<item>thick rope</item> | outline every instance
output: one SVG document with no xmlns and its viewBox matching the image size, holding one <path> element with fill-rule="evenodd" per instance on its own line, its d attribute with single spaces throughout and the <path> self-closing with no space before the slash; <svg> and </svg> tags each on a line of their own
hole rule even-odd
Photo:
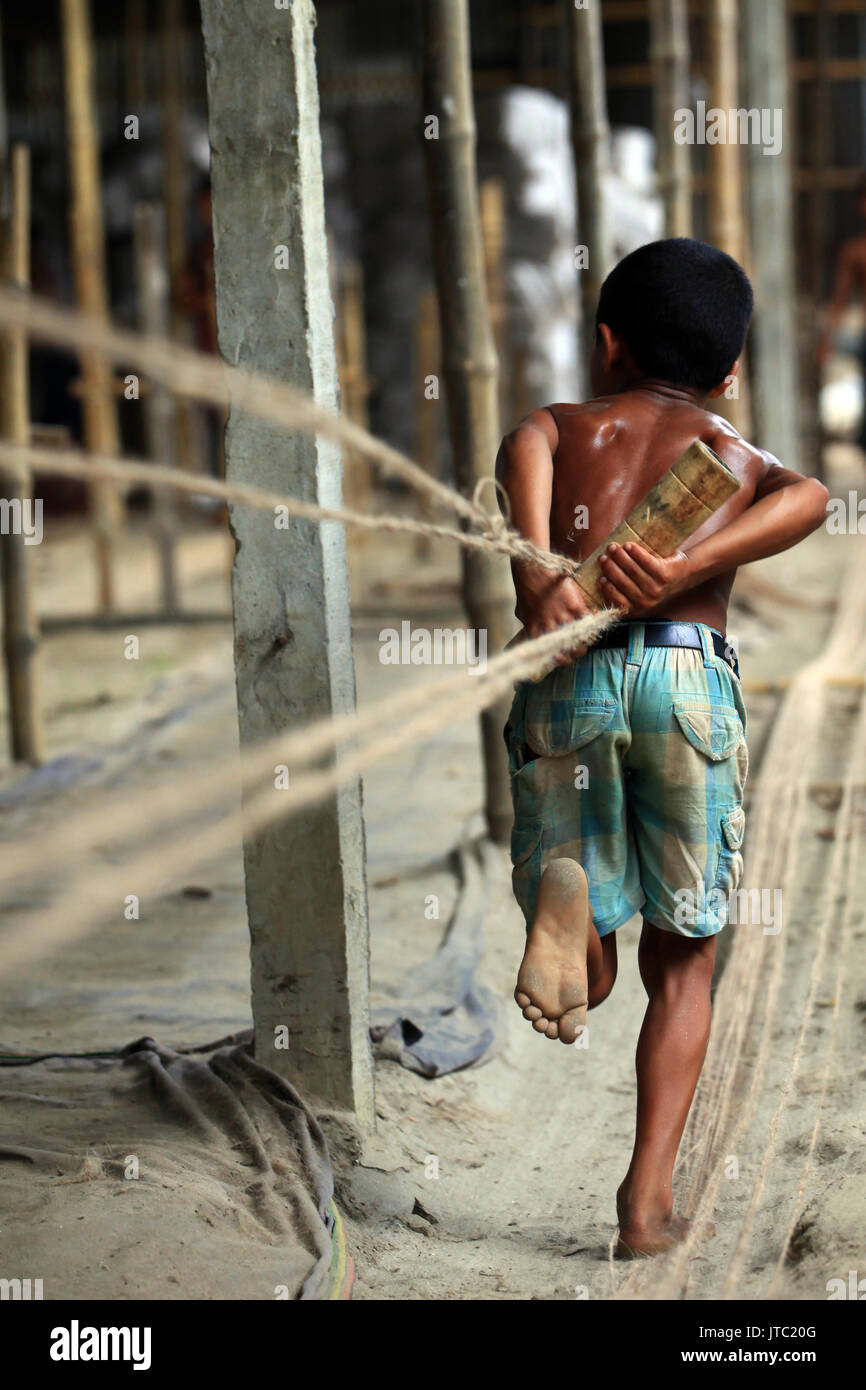
<svg viewBox="0 0 866 1390">
<path fill-rule="evenodd" d="M 167 488 L 187 494 L 238 503 L 266 511 L 283 508 L 286 514 L 304 519 L 339 523 L 356 528 L 408 534 L 449 540 L 465 548 L 498 553 L 520 560 L 534 562 L 572 578 L 580 570 L 577 563 L 538 547 L 509 529 L 503 518 L 484 514 L 483 531 L 461 531 L 443 525 L 399 516 L 363 513 L 343 507 L 327 507 L 301 500 L 287 493 L 208 477 L 169 466 L 137 460 L 115 458 L 73 450 L 11 444 L 0 440 L 0 470 L 24 482 L 31 470 L 90 481 L 99 479 Z"/>
<path fill-rule="evenodd" d="M 492 551 L 535 562 L 573 577 L 577 564 L 534 545 L 509 529 L 505 519 L 482 508 L 479 488 L 473 501 L 467 500 L 456 490 L 434 478 L 410 458 L 346 418 L 324 407 L 303 391 L 277 379 L 227 364 L 221 359 L 163 339 L 119 329 L 101 319 L 83 315 L 7 287 L 0 289 L 0 323 L 23 330 L 34 338 L 105 357 L 116 365 L 137 364 L 142 372 L 177 395 L 249 412 L 284 429 L 326 438 L 343 448 L 347 458 L 362 457 L 386 477 L 399 477 L 417 493 L 449 507 L 486 538 Z M 120 460 L 100 459 L 93 461 L 91 476 L 115 476 L 106 470 L 125 466 Z M 86 477 L 88 472 L 74 473 L 75 459 L 88 457 L 68 451 L 59 472 Z M 161 483 L 182 487 L 175 471 L 162 467 Z M 209 492 L 209 487 L 183 488 L 232 500 L 234 492 Z M 22 473 L 23 445 L 15 469 Z M 50 470 L 50 450 L 45 452 L 45 469 Z M 250 493 L 240 495 L 239 500 L 250 500 Z M 157 464 L 149 480 L 155 482 Z M 129 473 L 117 475 L 129 481 Z M 227 489 L 243 485 L 223 484 Z"/>
<path fill-rule="evenodd" d="M 495 703 L 516 681 L 532 677 L 555 657 L 597 637 L 619 616 L 612 609 L 574 622 L 491 659 L 485 672 L 470 676 L 464 672 L 448 682 L 448 696 L 441 694 L 442 682 L 391 700 L 387 716 L 382 703 L 365 712 L 365 726 L 374 725 L 370 738 L 359 739 L 357 748 L 341 749 L 336 764 L 291 777 L 288 789 L 278 790 L 273 785 L 274 765 L 286 763 L 286 744 L 311 761 L 326 748 L 345 742 L 347 730 L 358 724 L 357 715 L 328 720 L 267 744 L 266 751 L 253 749 L 258 773 L 269 773 L 272 784 L 263 792 L 251 795 L 252 779 L 248 778 L 243 823 L 248 836 L 332 794 L 343 783 L 356 780 L 362 771 L 456 720 Z M 237 841 L 238 828 L 234 819 L 202 833 L 176 835 L 170 845 L 141 851 L 116 871 L 103 870 L 95 883 L 92 862 L 79 861 L 55 905 L 30 916 L 0 938 L 0 969 L 20 965 L 61 944 L 80 938 L 95 927 L 99 914 L 114 909 L 133 883 L 140 896 L 190 866 L 229 850 Z M 184 818 L 213 806 L 214 775 L 205 779 L 205 793 L 159 789 L 158 798 L 137 797 L 134 810 L 129 807 L 129 821 L 140 821 L 142 809 L 153 812 L 156 803 L 173 819 L 182 808 Z M 11 875 L 17 878 L 20 865 L 34 866 L 34 848 L 24 846 Z M 59 853 L 65 836 L 61 827 L 52 836 L 52 854 Z M 84 837 L 81 825 L 65 832 L 78 845 Z M 218 786 L 225 792 L 225 772 L 221 769 Z M 110 828 L 116 834 L 121 827 L 115 816 Z M 409 718 L 404 711 L 414 706 L 417 711 Z M 89 844 L 94 842 L 90 823 Z M 41 859 L 44 878 L 44 844 Z"/>
</svg>

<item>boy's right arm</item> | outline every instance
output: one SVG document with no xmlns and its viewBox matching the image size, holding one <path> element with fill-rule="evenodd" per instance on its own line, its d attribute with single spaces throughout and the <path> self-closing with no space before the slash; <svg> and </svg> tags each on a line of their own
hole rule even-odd
<svg viewBox="0 0 866 1390">
<path fill-rule="evenodd" d="M 550 550 L 550 518 L 552 501 L 554 456 L 558 443 L 558 430 L 555 419 L 547 408 L 533 411 L 503 439 L 496 461 L 496 476 L 508 496 L 512 524 L 521 535 L 546 550 Z M 574 581 L 543 566 L 522 561 L 513 561 L 512 571 L 517 597 L 515 612 L 531 639 L 592 612 L 579 586 Z M 557 659 L 557 664 L 566 664 L 587 649 L 581 647 Z"/>
</svg>

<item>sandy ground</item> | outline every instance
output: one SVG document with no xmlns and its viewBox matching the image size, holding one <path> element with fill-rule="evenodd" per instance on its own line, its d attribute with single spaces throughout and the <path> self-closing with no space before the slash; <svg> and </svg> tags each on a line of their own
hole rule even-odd
<svg viewBox="0 0 866 1390">
<path fill-rule="evenodd" d="M 522 921 L 510 895 L 506 855 L 490 891 L 483 978 L 503 998 L 503 1045 L 483 1067 L 429 1082 L 388 1062 L 377 1066 L 378 1131 L 357 1157 L 332 1128 L 338 1192 L 357 1266 L 356 1299 L 557 1299 L 614 1297 L 630 1272 L 609 1262 L 614 1192 L 627 1164 L 633 1127 L 633 1055 L 645 1003 L 636 968 L 637 922 L 619 931 L 620 975 L 610 999 L 592 1017 L 588 1050 L 565 1048 L 536 1036 L 509 1001 L 522 946 Z M 739 1240 L 743 1245 L 732 1296 L 825 1299 L 827 1281 L 866 1264 L 866 1187 L 861 1090 L 866 930 L 856 922 L 835 1035 L 831 1087 L 822 1099 L 821 1086 L 834 994 L 821 977 L 815 1023 L 764 1174 L 764 1192 L 746 1240 L 741 1228 L 764 1156 L 810 981 L 812 919 L 833 834 L 833 791 L 816 804 L 814 836 L 803 848 L 801 879 L 785 924 L 784 990 L 757 1103 L 737 1153 L 738 1177 L 724 1183 L 716 1215 L 717 1235 L 691 1262 L 687 1297 L 718 1297 Z M 142 627 L 139 661 L 123 659 L 123 629 L 52 631 L 45 641 L 45 700 L 54 766 L 50 776 L 5 770 L 0 784 L 3 837 L 12 844 L 45 835 L 54 815 L 79 815 L 110 787 L 145 788 L 156 769 L 186 770 L 203 755 L 230 761 L 236 748 L 229 623 Z M 72 1051 L 116 1046 L 147 1033 L 169 1046 L 203 1042 L 249 1025 L 248 958 L 239 850 L 211 864 L 193 864 L 135 921 L 96 926 L 87 938 L 0 981 L 0 1042 L 5 1048 Z M 479 761 L 474 720 L 411 747 L 365 777 L 371 915 L 373 1003 L 382 1002 L 409 966 L 433 954 L 456 895 L 448 851 L 479 830 Z M 106 1207 L 94 1225 L 99 1187 L 118 1183 L 108 1171 L 94 1179 L 84 1208 L 81 1184 L 57 1185 L 46 1208 L 8 1213 L 0 1231 L 0 1264 L 18 1263 L 37 1221 L 51 1258 L 55 1297 L 202 1297 L 206 1281 L 153 1292 L 154 1270 L 183 1230 L 206 1262 L 213 1223 L 231 1219 L 212 1173 L 183 1175 L 188 1202 L 172 1194 L 172 1233 Z M 777 557 L 746 577 L 731 622 L 748 683 L 754 777 L 783 681 L 820 649 L 827 635 L 846 540 L 820 531 L 794 556 Z M 365 552 L 353 571 L 358 698 L 365 703 L 435 672 L 380 665 L 378 631 L 404 617 L 433 626 L 457 623 L 453 556 L 439 555 L 422 572 L 410 550 L 393 547 L 387 573 L 377 552 Z M 89 550 L 82 537 L 50 533 L 40 564 L 40 606 L 45 613 L 86 613 L 91 600 Z M 227 611 L 225 547 L 218 535 L 202 531 L 184 549 L 184 593 L 190 608 Z M 123 547 L 123 603 L 141 612 L 153 606 L 155 565 L 145 536 L 132 534 Z M 824 783 L 838 776 L 861 691 L 835 690 L 819 760 Z M 263 1297 L 253 1260 L 240 1260 L 231 1297 Z M 793 1257 L 777 1272 L 778 1255 L 800 1186 Z M 115 1238 L 124 1247 L 122 1286 L 109 1259 L 92 1260 L 93 1240 L 110 1257 Z M 440 921 L 426 920 L 423 904 L 430 893 L 440 897 Z M 25 1083 L 0 1074 L 7 1103 Z M 760 1024 L 746 1046 L 745 1068 L 760 1043 Z M 10 921 L 32 909 L 31 898 L 11 905 Z M 866 903 L 866 855 L 857 900 Z M 859 475 L 843 474 L 839 486 L 858 486 Z M 822 1124 L 811 1152 L 819 1101 Z"/>
</svg>

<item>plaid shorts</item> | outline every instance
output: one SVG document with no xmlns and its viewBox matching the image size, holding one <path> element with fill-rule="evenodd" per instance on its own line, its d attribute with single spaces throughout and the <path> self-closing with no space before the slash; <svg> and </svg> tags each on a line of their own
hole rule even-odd
<svg viewBox="0 0 866 1390">
<path fill-rule="evenodd" d="M 712 647 L 711 628 L 697 624 L 702 649 L 644 647 L 645 623 L 631 623 L 628 647 L 592 650 L 571 665 L 554 669 L 542 682 L 518 685 L 506 730 L 514 813 L 511 850 L 514 893 L 529 925 L 542 870 L 553 857 L 568 857 L 580 862 L 587 873 L 595 923 L 600 935 L 611 933 L 639 912 L 656 927 L 692 938 L 718 933 L 727 920 L 727 896 L 740 882 L 745 821 L 742 800 L 748 762 L 745 734 L 745 709 L 738 677 Z"/>
</svg>

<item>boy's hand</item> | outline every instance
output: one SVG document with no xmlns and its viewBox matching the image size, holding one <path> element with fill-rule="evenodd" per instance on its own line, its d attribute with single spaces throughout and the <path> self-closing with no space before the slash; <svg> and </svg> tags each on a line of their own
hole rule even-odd
<svg viewBox="0 0 866 1390">
<path fill-rule="evenodd" d="M 612 544 L 600 560 L 603 576 L 601 586 L 606 600 L 612 606 L 622 608 L 631 614 L 642 614 L 658 607 L 690 585 L 691 567 L 689 557 L 681 550 L 669 557 L 660 558 L 643 546 L 630 542 L 625 545 Z"/>
<path fill-rule="evenodd" d="M 529 638 L 536 638 L 593 612 L 583 592 L 573 579 L 564 576 L 558 579 L 549 570 L 526 567 L 517 582 L 517 603 L 515 611 Z M 556 657 L 556 665 L 564 666 L 586 653 L 586 646 L 579 646 Z"/>
</svg>

